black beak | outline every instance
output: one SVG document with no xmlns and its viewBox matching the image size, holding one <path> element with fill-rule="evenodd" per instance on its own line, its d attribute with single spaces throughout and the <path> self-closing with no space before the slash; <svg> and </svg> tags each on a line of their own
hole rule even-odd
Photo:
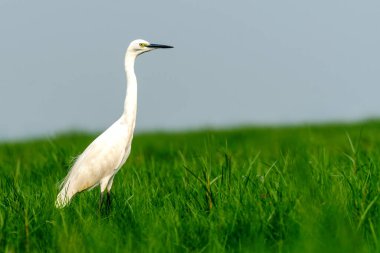
<svg viewBox="0 0 380 253">
<path fill-rule="evenodd" d="M 152 48 L 174 48 L 172 46 L 157 44 L 150 44 L 145 47 Z"/>
</svg>

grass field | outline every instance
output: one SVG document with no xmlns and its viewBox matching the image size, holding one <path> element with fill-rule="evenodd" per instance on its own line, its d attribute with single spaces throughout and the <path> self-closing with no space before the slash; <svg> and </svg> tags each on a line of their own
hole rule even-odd
<svg viewBox="0 0 380 253">
<path fill-rule="evenodd" d="M 54 206 L 58 183 L 65 176 L 74 156 L 79 154 L 95 136 L 84 134 L 65 134 L 53 138 L 14 143 L 0 143 L 0 252 L 225 252 L 379 252 L 380 218 L 380 122 L 374 121 L 354 124 L 267 128 L 245 128 L 222 131 L 204 131 L 184 133 L 167 133 L 143 134 L 135 136 L 131 156 L 114 180 L 112 209 L 109 215 L 99 214 L 98 209 L 99 188 L 77 195 L 69 207 L 58 211 Z"/>
</svg>

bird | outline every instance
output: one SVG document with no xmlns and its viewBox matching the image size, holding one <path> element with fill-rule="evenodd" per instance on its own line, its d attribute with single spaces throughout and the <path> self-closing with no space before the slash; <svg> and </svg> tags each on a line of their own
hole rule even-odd
<svg viewBox="0 0 380 253">
<path fill-rule="evenodd" d="M 172 46 L 150 43 L 145 40 L 139 39 L 131 42 L 126 50 L 125 59 L 125 67 L 127 86 L 123 112 L 120 118 L 94 140 L 77 158 L 66 176 L 60 185 L 60 189 L 55 202 L 56 208 L 63 208 L 68 205 L 74 196 L 78 193 L 100 186 L 100 192 L 99 209 L 102 208 L 104 201 L 104 193 L 107 192 L 107 197 L 106 206 L 110 208 L 111 202 L 110 190 L 113 184 L 114 177 L 126 161 L 130 154 L 132 141 L 135 127 L 137 110 L 137 81 L 134 69 L 135 61 L 137 56 L 155 49 L 164 49 L 173 48 Z"/>
</svg>

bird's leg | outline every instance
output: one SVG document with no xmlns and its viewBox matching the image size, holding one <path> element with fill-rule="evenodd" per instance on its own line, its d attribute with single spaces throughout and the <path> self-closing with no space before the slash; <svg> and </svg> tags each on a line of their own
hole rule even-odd
<svg viewBox="0 0 380 253">
<path fill-rule="evenodd" d="M 106 205 L 107 213 L 109 213 L 111 209 L 111 193 L 110 191 L 113 183 L 114 175 L 111 177 L 110 177 L 109 181 L 107 183 L 107 188 L 106 186 L 107 194 L 107 198 Z"/>
<path fill-rule="evenodd" d="M 107 192 L 107 196 L 106 207 L 107 211 L 110 211 L 111 207 L 111 194 L 108 190 Z"/>
<path fill-rule="evenodd" d="M 100 193 L 99 207 L 99 211 L 101 211 L 103 205 L 104 199 L 104 191 Z"/>
</svg>

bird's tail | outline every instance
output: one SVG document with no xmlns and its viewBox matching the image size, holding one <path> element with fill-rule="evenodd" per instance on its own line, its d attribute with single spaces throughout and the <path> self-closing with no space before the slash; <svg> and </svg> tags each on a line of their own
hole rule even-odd
<svg viewBox="0 0 380 253">
<path fill-rule="evenodd" d="M 62 182 L 60 189 L 61 188 L 60 192 L 58 193 L 57 198 L 55 204 L 56 208 L 64 208 L 70 201 L 74 194 L 72 194 L 72 192 L 70 189 L 70 182 L 69 177 Z"/>
</svg>

